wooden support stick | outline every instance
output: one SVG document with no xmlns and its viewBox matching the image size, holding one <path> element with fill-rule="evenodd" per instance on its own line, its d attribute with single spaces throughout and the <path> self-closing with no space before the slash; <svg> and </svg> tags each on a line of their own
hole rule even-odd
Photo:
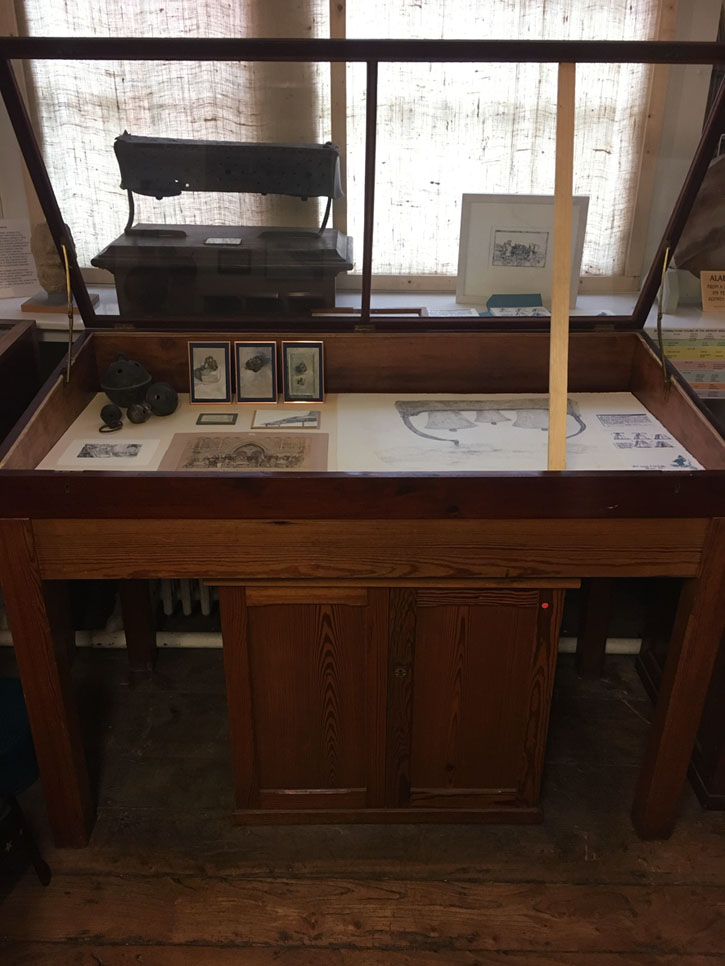
<svg viewBox="0 0 725 966">
<path fill-rule="evenodd" d="M 564 470 L 566 466 L 566 435 L 570 284 L 571 278 L 571 245 L 573 206 L 573 169 L 575 82 L 575 64 L 562 62 L 559 66 L 558 83 L 554 222 L 554 240 L 551 331 L 550 340 L 548 470 Z"/>
<path fill-rule="evenodd" d="M 331 93 L 330 118 L 332 142 L 340 148 L 341 178 L 344 195 L 335 201 L 333 208 L 333 226 L 342 232 L 347 234 L 347 174 L 346 170 L 347 160 L 347 64 L 343 62 L 330 62 Z M 346 38 L 346 0 L 329 0 L 330 37 L 342 39 Z"/>
</svg>

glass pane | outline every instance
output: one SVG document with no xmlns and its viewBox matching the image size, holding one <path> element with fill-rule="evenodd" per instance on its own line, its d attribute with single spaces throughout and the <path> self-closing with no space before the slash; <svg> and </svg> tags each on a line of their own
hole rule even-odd
<svg viewBox="0 0 725 966">
<path fill-rule="evenodd" d="M 98 62 L 35 61 L 30 70 L 37 106 L 36 129 L 56 196 L 75 243 L 79 263 L 102 297 L 97 312 L 137 319 L 176 317 L 223 318 L 249 315 L 290 316 L 335 306 L 335 278 L 352 268 L 352 240 L 334 228 L 327 200 L 343 198 L 339 151 L 331 142 L 329 65 L 296 63 Z M 103 288 L 103 283 L 114 282 L 116 293 Z"/>
</svg>

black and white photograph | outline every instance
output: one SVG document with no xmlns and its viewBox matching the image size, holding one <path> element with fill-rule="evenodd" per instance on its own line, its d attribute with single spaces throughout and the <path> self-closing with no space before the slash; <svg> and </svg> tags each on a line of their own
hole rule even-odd
<svg viewBox="0 0 725 966">
<path fill-rule="evenodd" d="M 148 465 L 159 444 L 159 439 L 135 438 L 131 436 L 128 440 L 115 439 L 111 441 L 86 438 L 75 438 L 58 458 L 58 465 L 68 468 L 84 470 L 93 470 L 134 468 Z"/>
<path fill-rule="evenodd" d="M 489 308 L 490 315 L 496 317 L 550 317 L 551 313 L 546 307 L 539 305 L 533 306 L 493 306 Z"/>
<path fill-rule="evenodd" d="M 327 467 L 328 438 L 326 434 L 278 434 L 262 435 L 247 433 L 232 433 L 202 434 L 198 433 L 175 433 L 160 465 L 160 469 L 178 471 L 201 471 L 208 470 L 232 472 L 285 471 L 325 471 Z"/>
<path fill-rule="evenodd" d="M 284 386 L 284 402 L 299 403 L 324 401 L 323 369 L 323 342 L 314 342 L 297 341 L 282 343 Z"/>
<path fill-rule="evenodd" d="M 141 443 L 100 443 L 94 442 L 84 444 L 78 453 L 78 458 L 83 459 L 113 458 L 128 459 L 137 457 L 141 448 Z"/>
<path fill-rule="evenodd" d="M 274 403 L 277 399 L 277 383 L 276 342 L 246 342 L 236 341 L 235 346 L 237 393 L 237 403 L 244 404 L 267 402 Z"/>
<path fill-rule="evenodd" d="M 190 377 L 190 404 L 196 404 L 211 402 L 231 402 L 230 346 L 230 342 L 188 342 Z"/>
<path fill-rule="evenodd" d="M 514 229 L 495 229 L 493 230 L 492 263 L 493 267 L 511 267 L 527 269 L 534 268 L 543 268 L 546 264 L 550 233 L 546 231 L 522 231 Z"/>
</svg>

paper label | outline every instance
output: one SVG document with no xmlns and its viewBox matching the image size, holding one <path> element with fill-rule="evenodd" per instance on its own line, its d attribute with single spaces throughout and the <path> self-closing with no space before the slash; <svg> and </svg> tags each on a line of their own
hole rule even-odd
<svg viewBox="0 0 725 966">
<path fill-rule="evenodd" d="M 35 266 L 30 247 L 30 224 L 24 219 L 0 219 L 0 298 L 8 298 L 33 295 L 38 288 L 38 284 Z"/>
<path fill-rule="evenodd" d="M 710 270 L 702 270 L 700 275 L 703 311 L 721 311 L 725 310 L 725 270 L 720 271 Z"/>
</svg>

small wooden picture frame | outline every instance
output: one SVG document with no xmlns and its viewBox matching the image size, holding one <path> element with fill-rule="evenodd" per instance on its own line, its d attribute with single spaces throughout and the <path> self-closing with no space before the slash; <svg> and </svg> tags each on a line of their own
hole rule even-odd
<svg viewBox="0 0 725 966">
<path fill-rule="evenodd" d="M 237 403 L 242 405 L 264 403 L 276 403 L 278 395 L 277 380 L 277 345 L 275 341 L 263 342 L 251 342 L 235 341 L 236 384 L 237 388 Z"/>
<path fill-rule="evenodd" d="M 282 341 L 283 382 L 283 402 L 288 403 L 324 403 L 324 349 L 322 341 Z"/>
<path fill-rule="evenodd" d="M 190 404 L 231 403 L 231 368 L 230 364 L 231 350 L 230 342 L 190 342 L 188 344 L 189 367 Z"/>
</svg>

